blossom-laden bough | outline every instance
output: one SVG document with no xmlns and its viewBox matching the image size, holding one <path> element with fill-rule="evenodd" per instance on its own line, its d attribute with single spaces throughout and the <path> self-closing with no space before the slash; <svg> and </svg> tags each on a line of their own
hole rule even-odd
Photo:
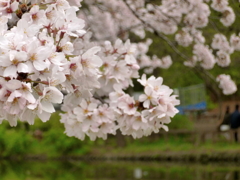
<svg viewBox="0 0 240 180">
<path fill-rule="evenodd" d="M 118 129 L 125 135 L 131 135 L 135 138 L 149 135 L 153 132 L 158 132 L 160 128 L 168 130 L 167 125 L 178 111 L 175 107 L 179 102 L 171 89 L 162 84 L 163 80 L 161 77 L 156 78 L 152 76 L 148 79 L 144 73 L 139 80 L 139 72 L 140 66 L 137 58 L 144 57 L 148 48 L 145 44 L 133 44 L 128 40 L 124 41 L 120 40 L 96 42 L 91 40 L 92 34 L 85 26 L 85 21 L 76 14 L 81 6 L 81 1 L 75 0 L 35 0 L 31 1 L 25 0 L 1 0 L 0 5 L 0 115 L 0 121 L 7 120 L 11 126 L 16 126 L 18 120 L 33 124 L 37 116 L 44 122 L 49 120 L 51 113 L 55 112 L 54 103 L 62 104 L 62 109 L 65 113 L 61 114 L 61 121 L 64 125 L 68 136 L 74 136 L 83 140 L 87 134 L 92 141 L 99 137 L 106 140 L 108 134 L 115 134 Z M 144 92 L 137 99 L 126 93 L 126 89 L 133 84 L 134 77 L 144 86 Z M 161 64 L 166 67 L 172 59 L 166 55 Z M 146 44 L 150 44 L 149 40 Z"/>
</svg>

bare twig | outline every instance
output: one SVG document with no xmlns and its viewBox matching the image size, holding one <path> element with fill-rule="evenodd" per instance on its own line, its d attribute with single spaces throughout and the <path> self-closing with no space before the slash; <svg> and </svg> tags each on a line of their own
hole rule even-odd
<svg viewBox="0 0 240 180">
<path fill-rule="evenodd" d="M 220 31 L 216 25 L 214 21 L 211 20 L 209 21 L 210 23 L 217 32 L 221 32 Z"/>
</svg>

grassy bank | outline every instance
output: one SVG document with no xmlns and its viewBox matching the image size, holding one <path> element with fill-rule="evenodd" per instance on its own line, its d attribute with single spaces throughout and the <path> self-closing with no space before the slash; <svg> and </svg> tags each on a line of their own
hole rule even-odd
<svg viewBox="0 0 240 180">
<path fill-rule="evenodd" d="M 40 155 L 48 157 L 53 157 L 65 155 L 76 154 L 82 155 L 89 151 L 88 147 L 88 143 L 92 144 L 90 141 L 86 142 L 83 142 L 75 138 L 67 137 L 64 133 L 64 129 L 63 125 L 59 123 L 60 116 L 59 118 L 59 113 L 54 113 L 49 121 L 45 123 L 42 122 L 38 119 L 35 120 L 35 125 L 30 126 L 26 123 L 19 122 L 17 127 L 10 127 L 8 122 L 4 121 L 0 126 L 0 157 L 8 157 L 12 156 L 17 157 L 21 157 L 25 155 Z"/>
<path fill-rule="evenodd" d="M 81 141 L 73 137 L 67 137 L 64 133 L 64 127 L 59 121 L 59 113 L 54 113 L 49 122 L 43 123 L 37 119 L 35 125 L 31 126 L 24 123 L 20 123 L 15 127 L 10 127 L 7 122 L 3 122 L 0 126 L 0 156 L 5 158 L 13 156 L 19 158 L 26 156 L 41 156 L 48 157 L 71 156 L 82 156 L 86 155 L 97 156 L 101 156 L 110 155 L 115 156 L 150 155 L 148 156 L 163 154 L 203 154 L 212 154 L 216 153 L 229 154 L 240 152 L 240 144 L 228 141 L 223 137 L 213 143 L 211 140 L 196 144 L 195 139 L 190 134 L 179 135 L 161 134 L 143 138 L 136 140 L 130 137 L 121 137 L 124 145 L 120 144 L 115 136 L 110 136 L 106 141 L 99 139 L 93 142 L 88 139 Z M 185 117 L 177 115 L 170 125 L 171 130 L 182 128 L 191 130 L 193 126 L 191 122 Z"/>
</svg>

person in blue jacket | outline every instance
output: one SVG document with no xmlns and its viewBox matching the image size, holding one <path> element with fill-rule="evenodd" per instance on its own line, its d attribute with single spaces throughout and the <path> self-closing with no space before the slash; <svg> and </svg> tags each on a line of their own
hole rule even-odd
<svg viewBox="0 0 240 180">
<path fill-rule="evenodd" d="M 236 143 L 238 140 L 238 135 L 237 130 L 240 124 L 240 120 L 239 105 L 237 104 L 236 103 L 235 110 L 231 115 L 230 117 L 231 129 L 235 130 L 234 133 L 234 137 Z"/>
</svg>

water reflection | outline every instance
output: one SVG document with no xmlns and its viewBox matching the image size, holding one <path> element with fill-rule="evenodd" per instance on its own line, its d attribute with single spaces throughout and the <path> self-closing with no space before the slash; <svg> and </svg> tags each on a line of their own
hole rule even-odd
<svg viewBox="0 0 240 180">
<path fill-rule="evenodd" d="M 28 161 L 22 162 L 0 161 L 0 179 L 3 180 L 70 180 L 78 179 L 85 180 L 101 180 L 105 179 L 112 180 L 136 180 L 140 179 L 145 180 L 184 180 L 240 180 L 239 176 L 240 172 L 239 164 L 190 164 L 179 163 L 153 162 L 93 162 L 71 161 Z"/>
</svg>

